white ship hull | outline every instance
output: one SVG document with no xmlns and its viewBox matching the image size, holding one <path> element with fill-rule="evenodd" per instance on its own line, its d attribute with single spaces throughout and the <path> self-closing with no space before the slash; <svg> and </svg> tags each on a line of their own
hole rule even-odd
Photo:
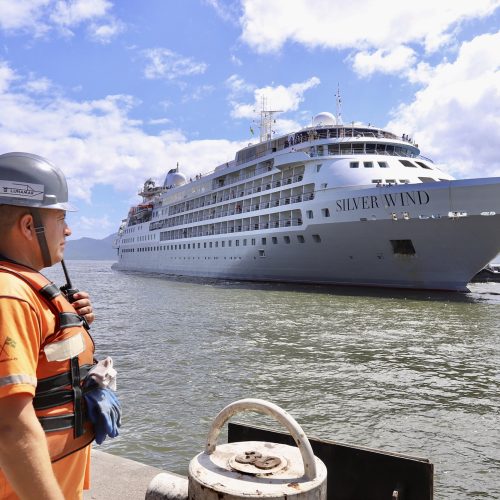
<svg viewBox="0 0 500 500">
<path fill-rule="evenodd" d="M 443 172 L 420 163 L 425 170 L 421 172 L 401 161 L 372 174 L 362 170 L 358 174 L 375 176 L 382 172 L 386 177 L 421 176 L 395 185 L 376 180 L 348 184 L 343 176 L 357 174 L 352 167 L 355 156 L 314 156 L 288 149 L 280 154 L 271 154 L 258 161 L 273 160 L 273 167 L 251 176 L 251 182 L 245 180 L 240 192 L 233 192 L 232 176 L 245 171 L 252 162 L 228 166 L 203 179 L 203 188 L 198 188 L 202 181 L 189 183 L 164 193 L 154 201 L 151 220 L 127 225 L 116 241 L 119 259 L 115 269 L 191 276 L 243 280 L 375 286 L 465 291 L 471 278 L 500 252 L 500 178 L 453 180 Z M 368 158 L 377 165 L 387 161 L 387 156 L 372 155 Z"/>
</svg>

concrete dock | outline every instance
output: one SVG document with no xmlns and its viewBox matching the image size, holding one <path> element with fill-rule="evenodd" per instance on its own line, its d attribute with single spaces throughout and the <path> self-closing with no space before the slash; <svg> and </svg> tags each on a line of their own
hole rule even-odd
<svg viewBox="0 0 500 500">
<path fill-rule="evenodd" d="M 92 450 L 91 473 L 91 489 L 84 492 L 83 500 L 144 500 L 148 486 L 153 478 L 164 471 L 143 464 L 94 449 Z"/>
</svg>

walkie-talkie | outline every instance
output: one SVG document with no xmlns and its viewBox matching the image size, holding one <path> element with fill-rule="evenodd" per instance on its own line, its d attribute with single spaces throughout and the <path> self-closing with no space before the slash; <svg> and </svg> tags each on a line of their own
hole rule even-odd
<svg viewBox="0 0 500 500">
<path fill-rule="evenodd" d="M 64 260 L 61 260 L 61 264 L 63 269 L 66 281 L 66 284 L 60 287 L 61 292 L 65 295 L 66 299 L 71 303 L 75 302 L 75 298 L 74 295 L 80 291 L 73 287 Z M 88 331 L 90 328 L 90 326 L 85 318 L 82 315 L 81 317 L 83 321 L 83 325 Z"/>
</svg>

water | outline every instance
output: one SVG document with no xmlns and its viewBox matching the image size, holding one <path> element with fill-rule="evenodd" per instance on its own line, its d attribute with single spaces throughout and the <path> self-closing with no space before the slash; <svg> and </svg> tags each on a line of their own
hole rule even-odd
<svg viewBox="0 0 500 500">
<path fill-rule="evenodd" d="M 435 498 L 460 499 L 500 498 L 499 368 L 500 364 L 500 284 L 474 284 L 469 294 L 321 287 L 192 280 L 111 271 L 110 262 L 71 261 L 67 264 L 75 286 L 91 292 L 97 318 L 91 330 L 100 353 L 113 356 L 119 372 L 119 393 L 125 416 L 120 437 L 102 447 L 116 454 L 185 475 L 190 458 L 203 449 L 209 425 L 223 406 L 243 397 L 265 398 L 287 409 L 311 436 L 428 458 L 435 464 Z M 236 419 L 278 428 L 267 416 Z M 50 269 L 48 276 L 62 284 L 62 272 Z"/>
</svg>

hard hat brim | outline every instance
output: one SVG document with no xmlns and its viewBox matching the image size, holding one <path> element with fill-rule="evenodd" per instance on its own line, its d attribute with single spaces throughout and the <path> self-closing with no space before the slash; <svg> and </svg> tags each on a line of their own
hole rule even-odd
<svg viewBox="0 0 500 500">
<path fill-rule="evenodd" d="M 58 203 L 51 205 L 46 206 L 42 206 L 39 208 L 53 209 L 57 209 L 64 210 L 70 212 L 74 212 L 78 211 L 78 208 L 72 204 L 68 202 L 61 202 L 63 203 Z"/>
</svg>

